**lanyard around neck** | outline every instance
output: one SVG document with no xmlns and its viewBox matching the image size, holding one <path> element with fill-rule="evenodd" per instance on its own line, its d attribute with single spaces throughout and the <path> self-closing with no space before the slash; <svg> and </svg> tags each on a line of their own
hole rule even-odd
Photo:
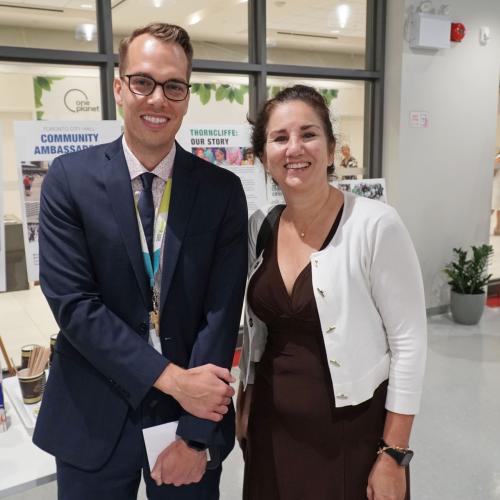
<svg viewBox="0 0 500 500">
<path fill-rule="evenodd" d="M 135 205 L 140 237 L 141 246 L 145 268 L 147 274 L 149 279 L 151 290 L 154 286 L 155 276 L 158 271 L 160 266 L 161 248 L 164 235 L 166 231 L 171 191 L 172 181 L 170 177 L 166 182 L 160 203 L 155 212 L 154 232 L 153 243 L 153 254 L 151 255 L 148 248 L 144 231 L 138 209 L 138 203 L 135 199 Z"/>
</svg>

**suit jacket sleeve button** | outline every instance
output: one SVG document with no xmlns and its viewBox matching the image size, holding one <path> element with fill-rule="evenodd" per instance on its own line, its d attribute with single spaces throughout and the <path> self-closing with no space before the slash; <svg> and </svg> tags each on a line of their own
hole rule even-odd
<svg viewBox="0 0 500 500">
<path fill-rule="evenodd" d="M 249 326 L 252 327 L 253 327 L 253 320 L 251 317 L 249 320 Z"/>
</svg>

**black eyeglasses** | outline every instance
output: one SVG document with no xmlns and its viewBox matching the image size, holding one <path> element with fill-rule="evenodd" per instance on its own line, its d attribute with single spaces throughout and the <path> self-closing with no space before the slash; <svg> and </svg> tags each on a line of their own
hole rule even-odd
<svg viewBox="0 0 500 500">
<path fill-rule="evenodd" d="M 158 82 L 148 76 L 132 74 L 133 75 L 123 75 L 128 78 L 128 85 L 131 92 L 137 95 L 148 96 L 154 92 L 157 86 L 161 86 L 164 94 L 166 98 L 172 101 L 182 101 L 186 99 L 191 85 L 182 81 L 174 80 L 168 80 L 164 82 Z"/>
</svg>

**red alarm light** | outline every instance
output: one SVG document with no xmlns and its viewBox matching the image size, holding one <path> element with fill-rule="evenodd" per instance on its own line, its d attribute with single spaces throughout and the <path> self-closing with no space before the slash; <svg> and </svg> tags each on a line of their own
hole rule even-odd
<svg viewBox="0 0 500 500">
<path fill-rule="evenodd" d="M 451 29 L 450 40 L 454 42 L 461 42 L 463 39 L 465 35 L 466 31 L 464 24 L 460 23 L 451 23 Z"/>
</svg>

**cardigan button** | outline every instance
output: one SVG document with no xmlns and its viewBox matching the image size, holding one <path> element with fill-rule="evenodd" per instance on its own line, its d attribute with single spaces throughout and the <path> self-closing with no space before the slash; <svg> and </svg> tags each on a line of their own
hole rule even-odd
<svg viewBox="0 0 500 500">
<path fill-rule="evenodd" d="M 328 334 L 332 332 L 335 331 L 336 327 L 336 325 L 332 325 L 328 327 L 326 331 L 327 335 Z"/>
<path fill-rule="evenodd" d="M 320 297 L 325 297 L 326 293 L 325 291 L 319 288 L 317 288 L 318 293 L 322 296 Z"/>
<path fill-rule="evenodd" d="M 337 395 L 337 398 L 340 399 L 348 399 L 348 396 L 345 394 L 341 393 Z"/>
<path fill-rule="evenodd" d="M 330 359 L 329 362 L 335 366 L 339 367 L 342 365 L 335 359 Z"/>
<path fill-rule="evenodd" d="M 314 259 L 314 266 L 317 267 L 318 267 L 319 263 L 317 259 Z"/>
</svg>

